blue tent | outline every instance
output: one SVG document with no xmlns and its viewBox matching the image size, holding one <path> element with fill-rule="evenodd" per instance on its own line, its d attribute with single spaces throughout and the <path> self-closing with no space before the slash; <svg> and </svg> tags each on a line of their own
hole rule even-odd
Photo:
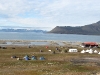
<svg viewBox="0 0 100 75">
<path fill-rule="evenodd" d="M 29 60 L 29 57 L 25 57 L 25 60 Z"/>
<path fill-rule="evenodd" d="M 25 60 L 29 60 L 29 56 L 27 54 L 24 58 Z"/>
<path fill-rule="evenodd" d="M 37 57 L 36 56 L 32 56 L 31 59 L 32 60 L 37 60 Z"/>
<path fill-rule="evenodd" d="M 42 60 L 45 60 L 45 58 L 43 56 L 38 59 Z"/>
</svg>

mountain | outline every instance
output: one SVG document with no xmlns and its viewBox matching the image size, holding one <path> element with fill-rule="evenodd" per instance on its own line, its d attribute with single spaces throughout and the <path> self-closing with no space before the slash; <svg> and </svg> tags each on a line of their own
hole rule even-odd
<svg viewBox="0 0 100 75">
<path fill-rule="evenodd" d="M 51 27 L 29 27 L 17 26 L 0 26 L 0 29 L 16 29 L 14 30 L 19 29 L 33 30 L 41 30 L 48 31 L 52 29 Z"/>
<path fill-rule="evenodd" d="M 36 32 L 43 33 L 47 32 L 47 30 L 44 30 L 48 28 L 40 27 L 25 27 L 13 26 L 0 26 L 0 32 L 34 32 L 38 33 Z"/>
<path fill-rule="evenodd" d="M 53 29 L 50 31 L 48 32 L 51 33 L 64 34 L 77 34 L 90 35 L 100 35 L 100 21 L 97 22 L 92 24 L 81 26 L 72 27 L 70 26 L 57 26 Z"/>
<path fill-rule="evenodd" d="M 35 33 L 39 32 L 37 33 L 44 33 L 48 31 L 40 30 L 33 30 L 21 29 L 1 29 L 0 32 L 37 32 Z"/>
</svg>

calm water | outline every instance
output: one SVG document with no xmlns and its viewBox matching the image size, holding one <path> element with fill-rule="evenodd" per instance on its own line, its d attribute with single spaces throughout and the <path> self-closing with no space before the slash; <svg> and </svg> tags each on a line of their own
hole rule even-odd
<svg viewBox="0 0 100 75">
<path fill-rule="evenodd" d="M 41 33 L 40 33 L 26 32 L 0 32 L 0 39 L 3 40 L 53 40 L 66 41 L 79 41 L 83 42 L 87 41 L 96 42 L 100 42 L 100 36 L 92 35 L 83 35 L 69 34 L 55 34 Z"/>
</svg>

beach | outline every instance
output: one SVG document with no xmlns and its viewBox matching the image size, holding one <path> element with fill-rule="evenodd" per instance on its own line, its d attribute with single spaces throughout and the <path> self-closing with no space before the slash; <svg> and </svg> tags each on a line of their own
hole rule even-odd
<svg viewBox="0 0 100 75">
<path fill-rule="evenodd" d="M 68 41 L 61 41 L 57 40 L 59 41 L 55 40 L 0 40 L 0 44 L 3 45 L 8 45 L 6 46 L 11 45 L 21 45 L 19 46 L 24 45 L 22 46 L 26 45 L 24 46 L 29 45 L 49 45 L 60 46 L 73 45 L 75 46 L 76 44 L 76 46 L 81 44 L 83 42 L 77 42 L 79 41 L 74 42 Z"/>
</svg>

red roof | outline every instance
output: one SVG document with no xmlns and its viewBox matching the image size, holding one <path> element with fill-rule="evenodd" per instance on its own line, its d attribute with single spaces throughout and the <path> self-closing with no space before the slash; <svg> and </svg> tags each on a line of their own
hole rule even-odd
<svg viewBox="0 0 100 75">
<path fill-rule="evenodd" d="M 84 42 L 84 44 L 95 45 L 99 45 L 95 42 Z"/>
</svg>

